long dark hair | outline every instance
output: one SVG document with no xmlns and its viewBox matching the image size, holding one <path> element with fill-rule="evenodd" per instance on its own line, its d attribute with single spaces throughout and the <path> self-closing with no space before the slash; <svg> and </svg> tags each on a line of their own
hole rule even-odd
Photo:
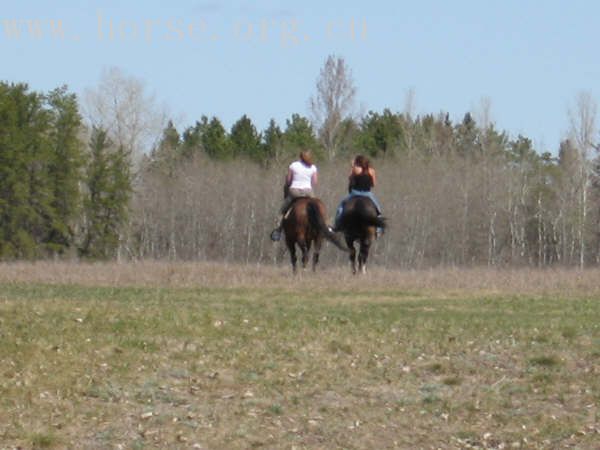
<svg viewBox="0 0 600 450">
<path fill-rule="evenodd" d="M 368 158 L 363 155 L 357 155 L 354 160 L 354 165 L 362 168 L 365 174 L 366 173 L 367 173 L 371 166 L 370 167 L 370 162 Z"/>
</svg>

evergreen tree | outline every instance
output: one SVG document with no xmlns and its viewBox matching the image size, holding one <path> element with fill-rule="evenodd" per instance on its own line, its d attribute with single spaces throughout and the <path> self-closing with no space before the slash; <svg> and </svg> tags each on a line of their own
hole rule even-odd
<svg viewBox="0 0 600 450">
<path fill-rule="evenodd" d="M 462 123 L 457 126 L 455 132 L 455 146 L 457 153 L 465 157 L 473 157 L 479 154 L 480 149 L 479 140 L 479 130 L 474 119 L 473 119 L 471 114 L 467 112 L 464 117 Z"/>
<path fill-rule="evenodd" d="M 507 154 L 509 158 L 509 162 L 513 165 L 518 167 L 524 164 L 530 167 L 536 163 L 539 156 L 533 147 L 531 140 L 521 135 L 519 135 L 516 139 L 510 142 L 508 146 Z"/>
<path fill-rule="evenodd" d="M 213 117 L 208 124 L 201 135 L 201 142 L 204 149 L 208 156 L 214 159 L 218 159 L 225 160 L 230 159 L 233 155 L 230 140 L 225 129 L 218 118 Z"/>
<path fill-rule="evenodd" d="M 48 162 L 50 158 L 50 151 L 47 140 L 47 134 L 49 126 L 49 116 L 43 105 L 43 98 L 40 94 L 28 92 L 28 85 L 0 83 L 0 256 L 5 258 L 20 257 L 32 258 L 40 254 L 40 244 L 46 241 L 50 232 L 50 226 L 55 216 L 52 207 L 52 191 L 48 171 Z"/>
<path fill-rule="evenodd" d="M 243 156 L 259 162 L 263 161 L 265 156 L 261 144 L 261 137 L 252 123 L 252 121 L 244 114 L 232 127 L 230 135 L 231 144 L 234 157 Z"/>
<path fill-rule="evenodd" d="M 47 98 L 50 107 L 51 129 L 49 136 L 49 142 L 51 149 L 51 158 L 49 162 L 49 175 L 52 187 L 52 206 L 55 214 L 47 244 L 53 250 L 61 252 L 73 243 L 75 222 L 80 208 L 80 194 L 79 185 L 82 178 L 83 154 L 83 147 L 78 135 L 81 125 L 81 119 L 75 94 L 69 94 L 64 86 L 51 91 Z"/>
<path fill-rule="evenodd" d="M 209 122 L 207 116 L 202 116 L 200 121 L 196 121 L 195 126 L 189 127 L 183 132 L 181 140 L 181 152 L 183 157 L 187 159 L 193 158 L 194 156 L 202 151 L 202 137 L 208 126 Z"/>
<path fill-rule="evenodd" d="M 163 134 L 160 142 L 153 150 L 151 154 L 151 167 L 163 173 L 169 177 L 173 177 L 181 156 L 180 150 L 181 142 L 180 135 L 170 120 L 163 132 Z"/>
<path fill-rule="evenodd" d="M 566 173 L 571 174 L 576 172 L 578 167 L 580 163 L 580 154 L 578 150 L 571 140 L 567 139 L 560 143 L 558 159 L 558 163 L 562 170 Z"/>
<path fill-rule="evenodd" d="M 132 190 L 132 182 L 131 167 L 129 155 L 122 147 L 114 148 L 104 129 L 93 128 L 90 144 L 90 152 L 86 176 L 87 191 L 84 202 L 85 222 L 85 234 L 83 244 L 80 251 L 83 256 L 93 258 L 107 258 L 113 256 L 118 248 L 121 229 L 127 218 L 129 201 Z"/>
<path fill-rule="evenodd" d="M 343 120 L 340 124 L 340 131 L 341 129 L 338 151 L 338 156 L 343 156 L 354 155 L 358 152 L 362 152 L 362 148 L 357 148 L 356 144 L 359 139 L 360 131 L 359 124 L 352 118 L 350 117 Z"/>
<path fill-rule="evenodd" d="M 308 119 L 297 114 L 293 114 L 291 119 L 286 120 L 286 129 L 284 133 L 284 142 L 289 152 L 296 153 L 303 149 L 309 149 L 317 156 L 321 156 L 323 152 L 317 141 L 313 128 Z"/>
<path fill-rule="evenodd" d="M 492 157 L 501 158 L 505 157 L 509 150 L 510 144 L 506 132 L 501 132 L 496 129 L 492 123 L 486 128 L 478 133 L 480 134 L 479 140 L 481 148 L 481 151 Z"/>
<path fill-rule="evenodd" d="M 268 127 L 263 134 L 263 151 L 265 155 L 265 162 L 267 165 L 272 161 L 279 162 L 282 158 L 284 150 L 284 144 L 283 140 L 284 134 L 273 118 L 271 119 Z"/>
<path fill-rule="evenodd" d="M 404 115 L 399 116 L 398 120 L 403 131 L 403 136 L 401 150 L 411 153 L 415 151 L 427 157 L 447 157 L 452 153 L 454 141 L 454 131 L 448 114 L 439 113 L 436 117 L 432 114 L 428 114 L 422 117 L 418 117 L 416 121 L 412 122 L 410 118 Z"/>
<path fill-rule="evenodd" d="M 372 157 L 387 156 L 394 154 L 400 147 L 403 141 L 403 130 L 400 123 L 399 117 L 386 108 L 381 115 L 375 112 L 370 111 L 363 119 L 360 126 L 360 132 L 358 136 L 358 145 L 362 151 Z"/>
</svg>

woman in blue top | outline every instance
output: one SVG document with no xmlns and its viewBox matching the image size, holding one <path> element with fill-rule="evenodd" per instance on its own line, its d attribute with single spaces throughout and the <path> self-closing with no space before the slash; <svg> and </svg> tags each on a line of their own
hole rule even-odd
<svg viewBox="0 0 600 450">
<path fill-rule="evenodd" d="M 374 169 L 370 164 L 369 160 L 364 155 L 357 155 L 353 161 L 351 171 L 349 178 L 349 185 L 348 187 L 349 195 L 343 199 L 337 209 L 333 231 L 339 231 L 340 221 L 343 211 L 345 202 L 349 199 L 355 196 L 364 196 L 370 198 L 377 210 L 378 215 L 381 215 L 381 207 L 377 199 L 371 190 L 376 185 L 376 174 Z"/>
</svg>

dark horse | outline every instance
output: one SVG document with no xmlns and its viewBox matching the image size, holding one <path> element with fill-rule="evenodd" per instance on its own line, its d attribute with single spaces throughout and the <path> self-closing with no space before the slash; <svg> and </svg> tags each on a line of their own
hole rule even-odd
<svg viewBox="0 0 600 450">
<path fill-rule="evenodd" d="M 382 217 L 377 215 L 377 210 L 373 202 L 368 198 L 364 196 L 356 196 L 345 201 L 343 214 L 340 219 L 340 225 L 339 229 L 343 231 L 346 243 L 350 251 L 350 259 L 352 267 L 352 271 L 355 275 L 357 271 L 356 263 L 357 261 L 355 242 L 359 241 L 358 268 L 362 273 L 366 273 L 366 265 L 371 245 L 376 238 L 376 228 L 384 229 L 386 225 L 386 220 Z"/>
<path fill-rule="evenodd" d="M 296 244 L 302 252 L 302 265 L 305 269 L 308 262 L 310 249 L 314 244 L 313 253 L 312 269 L 315 270 L 318 263 L 320 251 L 324 237 L 342 250 L 347 251 L 344 247 L 338 240 L 334 233 L 328 228 L 325 221 L 326 213 L 325 207 L 321 200 L 316 198 L 304 197 L 295 199 L 285 216 L 282 223 L 283 230 L 285 234 L 286 245 L 290 253 L 291 261 L 294 273 L 296 272 L 297 257 L 296 254 Z"/>
</svg>

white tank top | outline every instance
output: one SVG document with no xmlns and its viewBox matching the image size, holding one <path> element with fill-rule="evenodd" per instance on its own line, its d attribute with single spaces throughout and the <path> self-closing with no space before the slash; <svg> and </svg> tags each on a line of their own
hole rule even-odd
<svg viewBox="0 0 600 450">
<path fill-rule="evenodd" d="M 317 169 L 315 165 L 307 166 L 300 161 L 296 161 L 290 164 L 289 169 L 293 172 L 292 181 L 289 188 L 302 189 L 312 189 L 312 185 L 311 181 L 312 175 L 316 173 Z"/>
</svg>

